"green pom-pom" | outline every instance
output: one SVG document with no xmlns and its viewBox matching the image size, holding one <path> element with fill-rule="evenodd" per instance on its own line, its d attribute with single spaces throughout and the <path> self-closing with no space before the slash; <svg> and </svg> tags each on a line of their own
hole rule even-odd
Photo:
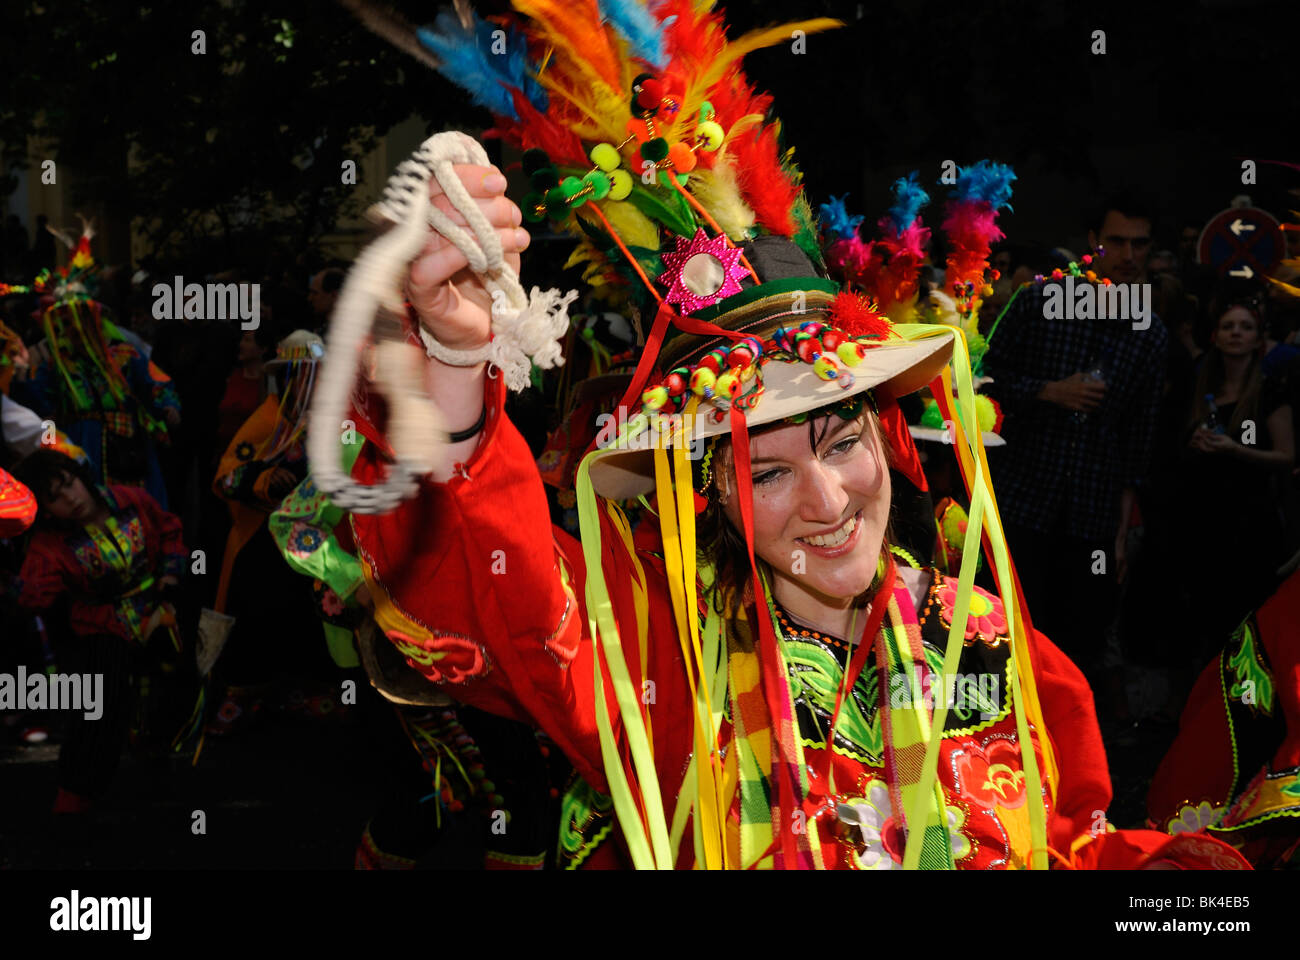
<svg viewBox="0 0 1300 960">
<path fill-rule="evenodd" d="M 545 205 L 548 217 L 554 220 L 561 220 L 568 216 L 569 210 L 568 198 L 561 188 L 557 186 L 547 191 L 545 195 Z"/>
<path fill-rule="evenodd" d="M 668 156 L 669 146 L 667 142 L 664 138 L 654 138 L 647 141 L 641 145 L 641 156 L 646 160 L 656 163 L 663 161 Z"/>
<path fill-rule="evenodd" d="M 943 417 L 936 401 L 932 400 L 928 400 L 921 419 L 922 426 L 934 429 L 943 429 Z"/>
<path fill-rule="evenodd" d="M 554 167 L 548 165 L 531 172 L 531 183 L 534 189 L 541 191 L 545 191 L 557 186 L 560 182 L 558 173 Z"/>
<path fill-rule="evenodd" d="M 550 165 L 550 160 L 547 154 L 541 149 L 534 148 L 524 151 L 522 158 L 522 167 L 525 173 L 530 175 L 541 169 Z"/>
<path fill-rule="evenodd" d="M 989 432 L 993 430 L 996 422 L 997 412 L 992 402 L 988 397 L 976 394 L 974 398 L 977 421 L 981 432 Z"/>
<path fill-rule="evenodd" d="M 712 120 L 715 114 L 715 109 L 711 103 L 707 100 L 702 102 L 699 111 L 699 121 L 704 122 Z"/>
<path fill-rule="evenodd" d="M 570 200 L 583 189 L 584 185 L 582 180 L 573 176 L 567 176 L 559 183 L 559 188 L 565 196 L 566 200 Z"/>
<path fill-rule="evenodd" d="M 583 177 L 583 181 L 592 187 L 592 193 L 591 198 L 595 200 L 602 200 L 606 198 L 610 192 L 611 186 L 609 178 L 606 174 L 600 171 L 593 171 L 588 173 Z"/>
<path fill-rule="evenodd" d="M 544 219 L 545 213 L 539 211 L 539 208 L 545 206 L 545 200 L 544 195 L 538 192 L 531 192 L 524 197 L 522 205 L 522 212 L 525 219 L 530 222 L 536 223 Z"/>
</svg>

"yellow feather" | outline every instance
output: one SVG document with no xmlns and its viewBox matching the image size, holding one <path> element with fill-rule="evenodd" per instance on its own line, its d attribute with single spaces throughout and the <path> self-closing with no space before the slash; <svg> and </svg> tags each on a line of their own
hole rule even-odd
<svg viewBox="0 0 1300 960">
<path fill-rule="evenodd" d="M 738 242 L 746 238 L 749 229 L 753 226 L 755 218 L 754 212 L 742 199 L 736 181 L 734 167 L 723 158 L 719 158 L 719 162 L 711 171 L 700 167 L 693 172 L 689 181 L 690 191 L 711 214 L 728 237 Z"/>
<path fill-rule="evenodd" d="M 604 201 L 599 204 L 599 208 L 624 243 L 630 247 L 639 247 L 657 250 L 661 244 L 659 230 L 655 224 L 630 203 L 619 201 Z M 615 260 L 621 260 L 621 254 L 615 252 L 614 256 Z M 604 230 L 603 225 L 597 222 L 596 226 Z"/>
<path fill-rule="evenodd" d="M 1300 288 L 1269 277 L 1267 279 L 1293 297 L 1300 297 Z"/>
<path fill-rule="evenodd" d="M 832 18 L 815 18 L 807 20 L 750 31 L 729 44 L 705 72 L 692 81 L 686 93 L 681 117 L 693 117 L 697 112 L 700 104 L 707 96 L 708 91 L 728 73 L 740 59 L 755 50 L 792 40 L 793 31 L 799 30 L 806 34 L 816 33 L 844 26 L 843 22 Z"/>
</svg>

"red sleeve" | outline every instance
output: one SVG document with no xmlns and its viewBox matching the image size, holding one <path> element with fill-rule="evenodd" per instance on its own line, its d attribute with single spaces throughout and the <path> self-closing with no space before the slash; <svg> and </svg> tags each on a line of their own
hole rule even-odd
<svg viewBox="0 0 1300 960">
<path fill-rule="evenodd" d="M 51 606 L 61 594 L 75 583 L 78 572 L 74 567 L 74 561 L 59 535 L 46 531 L 40 531 L 34 536 L 28 547 L 19 576 L 18 591 L 18 604 L 26 609 L 39 610 Z"/>
<path fill-rule="evenodd" d="M 1105 752 L 1099 728 L 1091 689 L 1079 668 L 1042 633 L 1035 629 L 1032 656 L 1038 697 L 1059 768 L 1056 812 L 1049 826 L 1049 843 L 1059 851 L 1067 851 L 1075 837 L 1090 832 L 1111 801 L 1112 791 Z"/>
<path fill-rule="evenodd" d="M 585 581 L 583 559 L 576 541 L 553 530 L 543 486 L 527 445 L 503 412 L 505 389 L 501 379 L 488 379 L 485 391 L 487 420 L 479 446 L 461 473 L 445 483 L 422 482 L 419 495 L 383 516 L 351 515 L 351 527 L 375 602 L 377 622 L 414 668 L 459 700 L 497 714 L 535 724 L 548 732 L 592 786 L 604 790 L 605 784 L 594 711 L 592 651 L 582 599 Z M 363 412 L 364 401 L 353 411 L 360 430 L 376 443 L 366 443 L 352 471 L 361 483 L 377 483 L 385 473 L 383 438 Z"/>
</svg>

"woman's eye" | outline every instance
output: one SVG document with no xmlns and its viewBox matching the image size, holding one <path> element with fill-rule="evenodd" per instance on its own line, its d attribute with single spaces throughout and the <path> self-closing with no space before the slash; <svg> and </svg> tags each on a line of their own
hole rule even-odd
<svg viewBox="0 0 1300 960">
<path fill-rule="evenodd" d="M 858 445 L 861 439 L 861 435 L 848 438 L 837 443 L 832 447 L 830 452 L 842 454 L 851 451 L 854 447 Z"/>
<path fill-rule="evenodd" d="M 777 470 L 769 470 L 752 477 L 752 482 L 756 485 L 765 485 L 773 482 L 780 477 L 783 471 Z"/>
</svg>

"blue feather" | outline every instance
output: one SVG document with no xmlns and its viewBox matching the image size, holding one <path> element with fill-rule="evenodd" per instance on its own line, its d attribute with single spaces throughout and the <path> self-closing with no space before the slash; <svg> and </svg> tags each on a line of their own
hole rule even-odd
<svg viewBox="0 0 1300 960">
<path fill-rule="evenodd" d="M 896 201 L 889 209 L 889 215 L 893 223 L 896 235 L 902 234 L 916 219 L 921 208 L 929 202 L 929 196 L 917 181 L 918 171 L 913 171 L 905 178 L 898 179 L 893 186 Z"/>
<path fill-rule="evenodd" d="M 955 194 L 957 201 L 983 201 L 989 203 L 995 210 L 1004 207 L 1011 210 L 1009 202 L 1012 192 L 1011 182 L 1017 178 L 1010 166 L 981 159 L 977 164 L 960 169 Z"/>
<path fill-rule="evenodd" d="M 859 226 L 865 218 L 861 215 L 850 217 L 848 213 L 844 202 L 848 195 L 838 198 L 832 196 L 830 200 L 819 207 L 822 224 L 826 231 L 840 239 L 849 239 L 856 235 Z"/>
<path fill-rule="evenodd" d="M 547 102 L 545 93 L 534 78 L 535 71 L 528 61 L 524 38 L 514 27 L 504 39 L 493 35 L 500 28 L 474 15 L 472 29 L 466 29 L 452 12 L 444 11 L 437 16 L 433 28 L 419 27 L 416 36 L 440 61 L 439 72 L 468 92 L 473 102 L 497 114 L 519 121 L 510 90 L 520 90 L 536 108 L 544 110 Z M 504 53 L 493 52 L 494 44 L 504 43 Z"/>
<path fill-rule="evenodd" d="M 641 0 L 597 0 L 602 19 L 610 24 L 628 44 L 632 55 L 661 70 L 668 63 L 664 47 L 663 27 Z"/>
</svg>

